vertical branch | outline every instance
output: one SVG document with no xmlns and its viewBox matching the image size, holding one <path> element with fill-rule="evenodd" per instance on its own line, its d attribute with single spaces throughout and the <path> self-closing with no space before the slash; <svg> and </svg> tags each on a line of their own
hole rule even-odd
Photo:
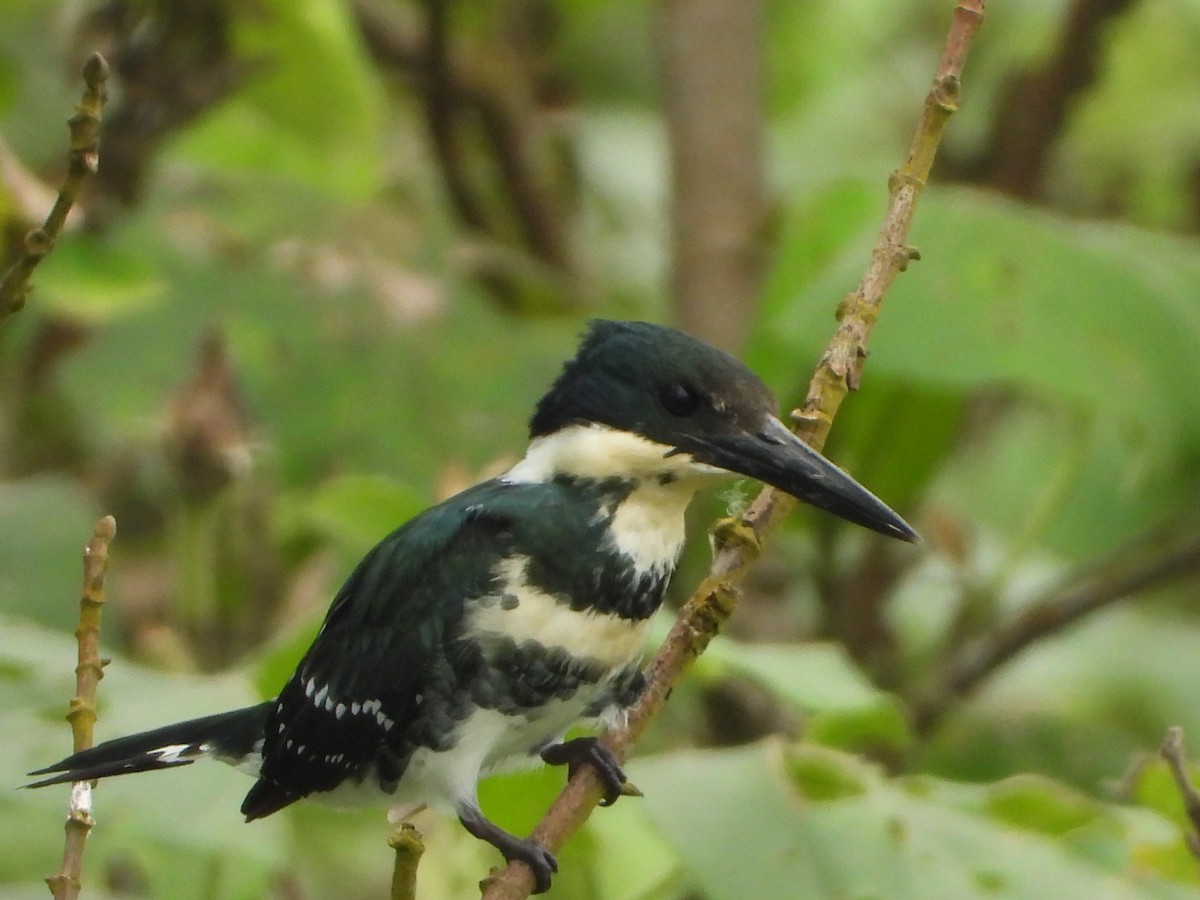
<svg viewBox="0 0 1200 900">
<path fill-rule="evenodd" d="M 839 325 L 819 364 L 801 410 L 795 414 L 799 435 L 815 448 L 823 447 L 839 405 L 850 390 L 857 389 L 867 352 L 867 337 L 879 314 L 883 300 L 895 279 L 920 254 L 906 243 L 917 203 L 928 179 L 948 121 L 958 107 L 961 72 L 966 52 L 985 15 L 986 0 L 960 0 L 954 11 L 951 29 L 919 122 L 911 142 L 906 162 L 889 178 L 889 204 L 870 261 L 857 289 L 844 297 L 837 311 Z"/>
<path fill-rule="evenodd" d="M 74 753 L 89 748 L 93 745 L 93 727 L 96 719 L 95 698 L 106 661 L 99 656 L 99 641 L 101 614 L 105 598 L 104 580 L 108 565 L 108 548 L 117 530 L 113 516 L 105 516 L 97 522 L 83 555 L 84 571 L 79 621 L 75 632 L 78 644 L 78 661 L 76 669 L 76 694 L 71 701 L 67 718 L 72 728 Z M 45 879 L 56 900 L 72 900 L 80 894 L 83 855 L 88 835 L 94 823 L 91 815 L 92 783 L 84 781 L 72 784 L 65 833 L 64 851 L 59 872 Z"/>
<path fill-rule="evenodd" d="M 764 259 L 762 240 L 765 211 L 764 187 L 763 10 L 762 0 L 665 0 L 660 7 L 659 45 L 672 172 L 672 293 L 678 325 L 725 349 L 735 349 L 743 343 L 750 312 L 759 295 Z"/>
<path fill-rule="evenodd" d="M 412 823 L 404 822 L 388 839 L 388 844 L 395 852 L 393 872 L 390 895 L 390 900 L 415 900 L 418 865 L 425 848 L 420 834 Z"/>
<path fill-rule="evenodd" d="M 955 8 L 944 50 L 904 165 L 889 179 L 890 203 L 869 264 L 857 290 L 843 299 L 838 311 L 839 325 L 813 377 L 803 410 L 796 411 L 797 433 L 818 450 L 823 445 L 836 412 L 848 391 L 857 387 L 866 355 L 867 337 L 878 316 L 887 288 L 916 255 L 907 241 L 915 207 L 948 122 L 957 105 L 960 77 L 966 54 L 986 12 L 986 0 L 959 0 Z M 795 501 L 766 487 L 739 520 L 722 520 L 714 532 L 719 548 L 710 571 L 683 609 L 646 671 L 646 687 L 621 724 L 605 733 L 604 740 L 620 762 L 627 758 L 631 748 L 661 709 L 673 686 L 719 632 L 736 606 L 738 585 L 770 528 Z M 591 767 L 581 768 L 571 779 L 531 835 L 533 840 L 555 852 L 584 823 L 602 795 L 599 778 Z M 484 880 L 483 900 L 522 900 L 534 887 L 532 871 L 516 860 L 498 874 Z"/>
<path fill-rule="evenodd" d="M 1184 805 L 1184 811 L 1192 827 L 1185 835 L 1186 844 L 1193 855 L 1200 858 L 1200 793 L 1192 782 L 1187 770 L 1188 765 L 1183 743 L 1183 730 L 1177 725 L 1168 729 L 1160 748 L 1160 755 L 1168 765 Z"/>
<path fill-rule="evenodd" d="M 99 135 L 102 109 L 107 99 L 108 64 L 99 53 L 91 56 L 83 68 L 85 90 L 75 113 L 68 121 L 70 132 L 70 145 L 67 176 L 52 208 L 43 225 L 28 232 L 24 241 L 24 252 L 0 280 L 0 323 L 24 307 L 29 289 L 29 280 L 35 268 L 52 249 L 85 179 L 97 171 L 99 164 Z"/>
</svg>

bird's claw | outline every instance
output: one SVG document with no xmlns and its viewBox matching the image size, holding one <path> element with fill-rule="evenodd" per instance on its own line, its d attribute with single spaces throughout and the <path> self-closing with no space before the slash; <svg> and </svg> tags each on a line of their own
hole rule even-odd
<svg viewBox="0 0 1200 900">
<path fill-rule="evenodd" d="M 604 796 L 600 802 L 601 806 L 611 806 L 621 796 L 641 796 L 642 792 L 626 780 L 625 774 L 611 749 L 594 736 L 586 736 L 547 747 L 541 754 L 543 760 L 552 765 L 567 765 L 569 778 L 573 777 L 581 764 L 590 764 L 596 772 L 604 788 Z"/>
<path fill-rule="evenodd" d="M 553 874 L 557 872 L 558 866 L 557 859 L 553 853 L 542 845 L 531 840 L 523 841 L 517 846 L 511 849 L 511 856 L 506 852 L 506 858 L 510 861 L 515 859 L 527 864 L 534 876 L 535 885 L 532 893 L 537 894 L 543 893 L 550 889 Z"/>
<path fill-rule="evenodd" d="M 485 818 L 475 806 L 469 806 L 460 810 L 460 821 L 472 835 L 493 845 L 509 862 L 518 861 L 528 866 L 534 877 L 535 886 L 532 893 L 543 893 L 549 889 L 553 875 L 558 869 L 556 857 L 549 849 L 533 839 L 518 837 L 500 828 Z M 480 884 L 486 884 L 494 875 Z"/>
</svg>

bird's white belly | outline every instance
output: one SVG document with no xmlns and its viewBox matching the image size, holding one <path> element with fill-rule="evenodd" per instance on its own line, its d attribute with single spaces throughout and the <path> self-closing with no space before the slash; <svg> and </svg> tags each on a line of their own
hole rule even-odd
<svg viewBox="0 0 1200 900">
<path fill-rule="evenodd" d="M 351 777 L 332 791 L 310 795 L 312 799 L 340 807 L 386 806 L 391 809 L 390 817 L 395 821 L 422 805 L 452 814 L 461 802 L 474 802 L 478 780 L 489 775 L 542 765 L 538 750 L 559 740 L 568 728 L 581 721 L 585 709 L 600 694 L 601 686 L 566 700 L 556 700 L 538 709 L 535 719 L 477 707 L 455 728 L 455 745 L 444 752 L 422 747 L 413 753 L 394 793 L 382 793 L 373 772 L 360 782 Z"/>
</svg>

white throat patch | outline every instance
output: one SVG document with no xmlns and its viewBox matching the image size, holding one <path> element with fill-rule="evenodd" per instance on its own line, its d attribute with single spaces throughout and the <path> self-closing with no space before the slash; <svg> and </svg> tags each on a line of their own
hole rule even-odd
<svg viewBox="0 0 1200 900">
<path fill-rule="evenodd" d="M 674 448 L 633 434 L 596 424 L 570 426 L 532 441 L 523 459 L 501 477 L 502 481 L 513 483 L 546 482 L 559 474 L 599 480 L 615 477 L 630 480 L 663 479 L 700 481 L 690 487 L 693 492 L 712 476 L 729 476 L 723 470 L 696 461 L 687 453 L 670 454 Z"/>
<path fill-rule="evenodd" d="M 688 453 L 671 453 L 673 448 L 630 433 L 595 424 L 572 426 L 534 440 L 523 459 L 500 479 L 510 483 L 541 483 L 560 475 L 599 480 L 613 478 L 636 482 L 636 486 L 612 513 L 611 537 L 616 549 L 630 559 L 638 574 L 670 571 L 676 563 L 685 538 L 684 512 L 695 492 L 717 478 L 730 476 L 724 470 L 695 461 Z"/>
</svg>

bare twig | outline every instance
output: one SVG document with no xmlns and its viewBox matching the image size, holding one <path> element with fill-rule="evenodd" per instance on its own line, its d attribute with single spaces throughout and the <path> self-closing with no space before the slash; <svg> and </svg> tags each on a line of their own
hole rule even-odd
<svg viewBox="0 0 1200 900">
<path fill-rule="evenodd" d="M 52 249 L 85 178 L 97 171 L 99 163 L 99 134 L 102 110 L 107 98 L 106 88 L 109 64 L 97 52 L 89 58 L 82 71 L 86 87 L 76 112 L 68 121 L 70 129 L 70 148 L 68 160 L 68 174 L 53 206 L 43 225 L 28 232 L 24 241 L 24 252 L 5 274 L 0 284 L 0 323 L 24 307 L 29 289 L 29 280 L 35 268 Z"/>
<path fill-rule="evenodd" d="M 1160 749 L 1160 754 L 1170 769 L 1184 803 L 1185 811 L 1193 829 L 1184 835 L 1187 845 L 1194 856 L 1200 859 L 1200 794 L 1192 782 L 1187 770 L 1187 760 L 1183 742 L 1183 730 L 1176 725 L 1168 729 Z"/>
<path fill-rule="evenodd" d="M 96 719 L 95 702 L 97 688 L 107 661 L 99 656 L 99 638 L 102 607 L 105 601 L 104 579 L 108 564 L 108 547 L 116 532 L 116 522 L 112 516 L 105 516 L 97 522 L 83 555 L 84 571 L 79 622 L 76 631 L 78 654 L 76 694 L 71 701 L 67 718 L 72 727 L 74 752 L 90 748 L 93 743 L 93 727 Z M 83 855 L 88 835 L 94 823 L 91 815 L 92 783 L 84 781 L 72 784 L 65 833 L 65 847 L 59 872 L 45 880 L 57 900 L 72 900 L 80 894 Z"/>
<path fill-rule="evenodd" d="M 946 44 L 905 164 L 889 180 L 890 202 L 870 263 L 857 291 L 845 298 L 839 308 L 839 326 L 819 364 L 803 408 L 795 414 L 798 433 L 814 447 L 821 448 L 843 397 L 858 385 L 868 337 L 891 282 L 917 254 L 906 242 L 916 203 L 926 181 L 947 122 L 957 106 L 960 76 L 967 50 L 984 17 L 987 0 L 961 0 L 956 6 Z M 608 731 L 603 739 L 621 761 L 664 704 L 672 686 L 714 638 L 736 606 L 740 577 L 755 557 L 763 537 L 794 501 L 766 487 L 739 520 L 723 520 L 715 530 L 719 548 L 709 573 L 688 602 L 646 671 L 647 686 L 621 725 Z M 531 838 L 555 852 L 582 825 L 601 796 L 599 780 L 589 766 L 578 770 L 533 832 Z M 517 900 L 528 896 L 534 885 L 531 870 L 521 862 L 510 862 L 502 872 L 484 880 L 483 900 Z"/>
<path fill-rule="evenodd" d="M 420 833 L 410 822 L 404 822 L 389 836 L 388 843 L 395 851 L 395 856 L 390 896 L 391 900 L 415 900 L 418 865 L 425 848 Z"/>
<path fill-rule="evenodd" d="M 1142 557 L 1117 565 L 1107 565 L 1098 572 L 1093 571 L 1033 602 L 1011 621 L 981 638 L 960 648 L 943 668 L 940 682 L 914 710 L 914 721 L 919 733 L 926 733 L 935 726 L 950 705 L 968 695 L 1003 665 L 1034 643 L 1050 635 L 1061 633 L 1065 628 L 1092 613 L 1150 587 L 1160 586 L 1180 577 L 1200 573 L 1200 535 L 1191 535 L 1147 559 Z"/>
</svg>

